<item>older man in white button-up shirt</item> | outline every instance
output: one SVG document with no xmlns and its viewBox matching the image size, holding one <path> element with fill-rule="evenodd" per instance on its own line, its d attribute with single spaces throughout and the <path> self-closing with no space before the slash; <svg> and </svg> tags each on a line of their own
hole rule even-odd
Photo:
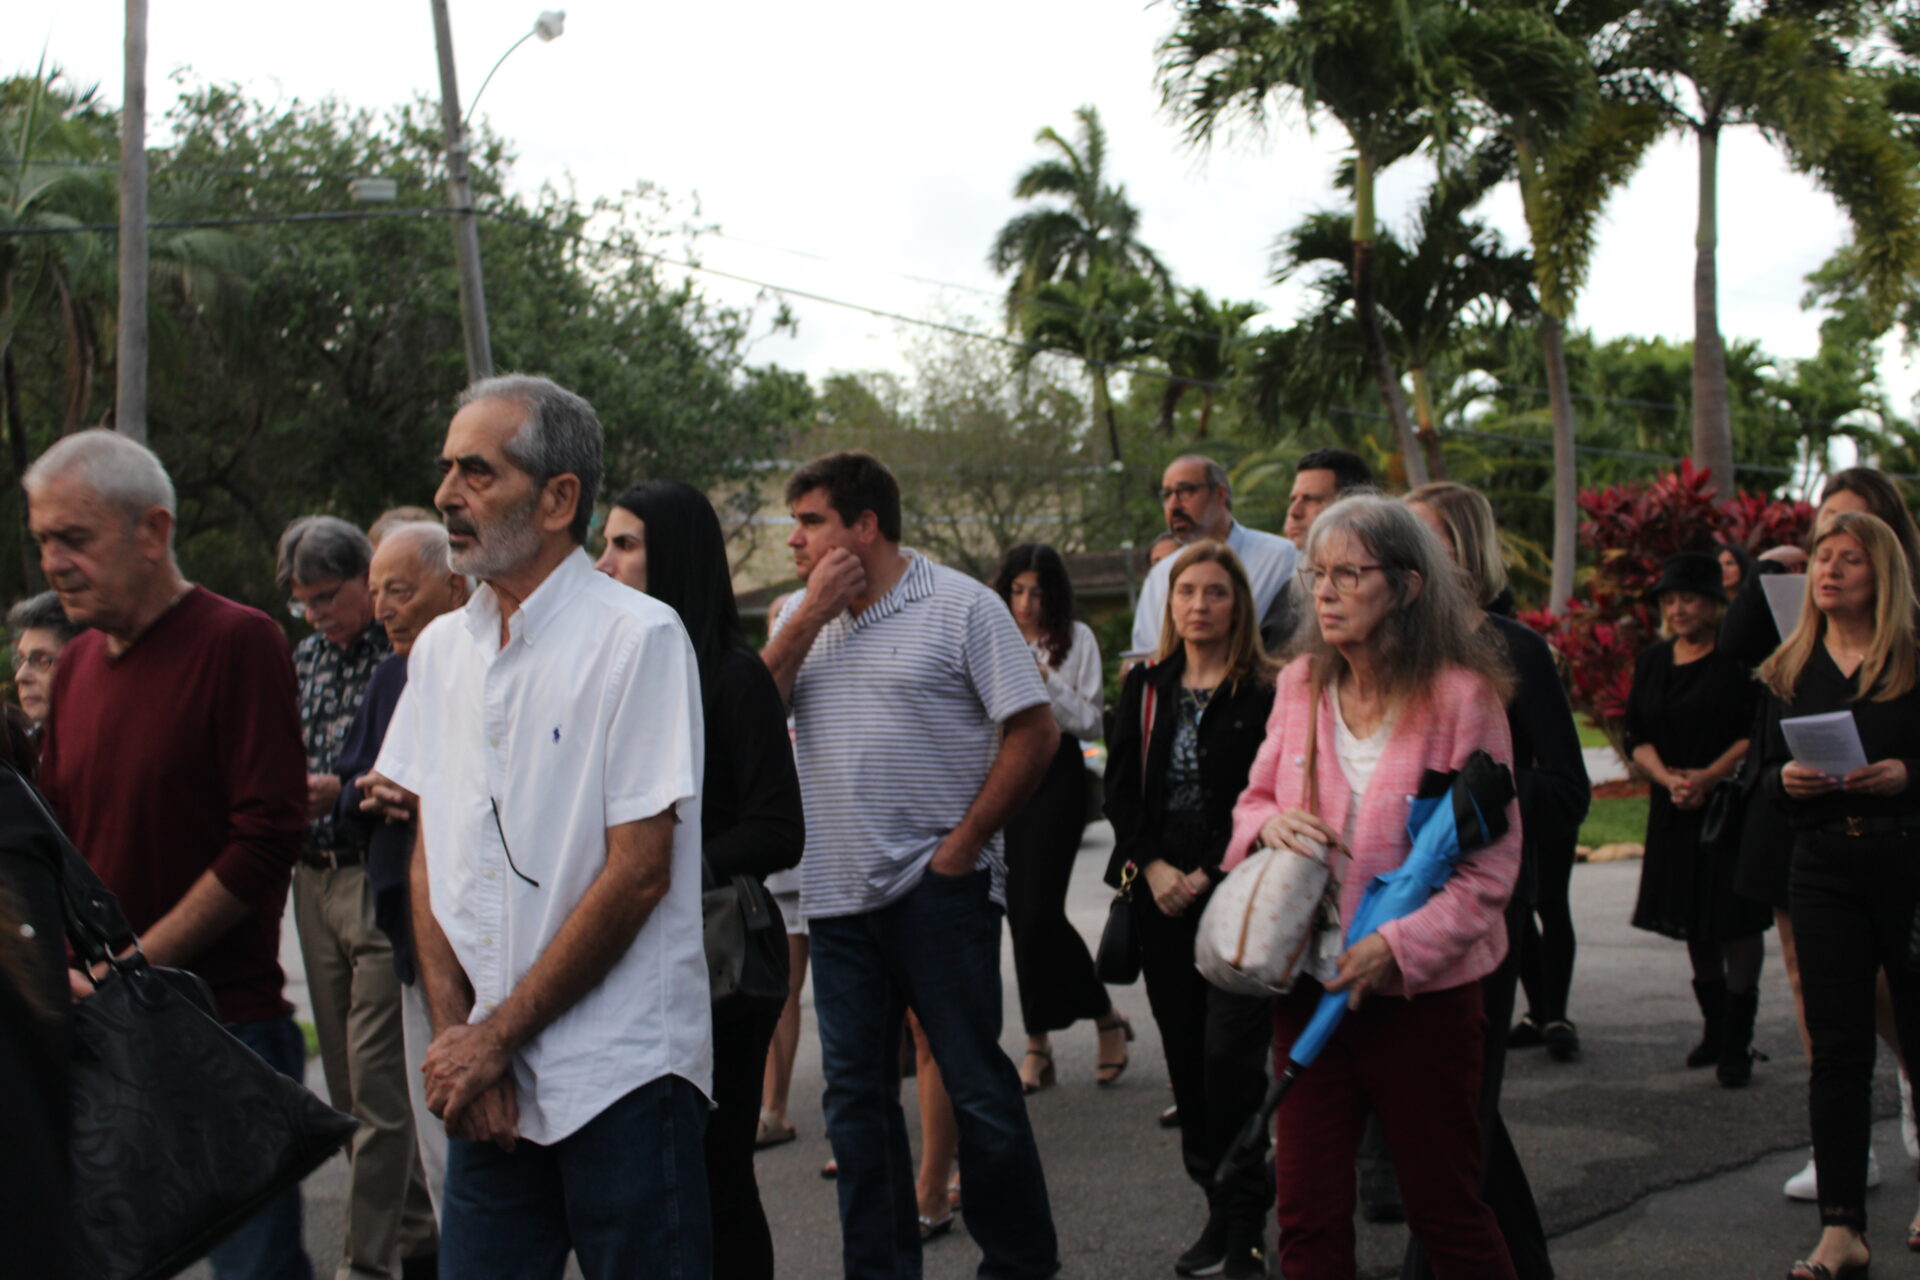
<svg viewBox="0 0 1920 1280">
<path fill-rule="evenodd" d="M 711 1082 L 710 1003 L 701 929 L 699 800 L 703 726 L 694 652 L 674 610 L 596 573 L 581 546 L 601 474 L 601 427 L 587 402 L 543 379 L 502 376 L 469 388 L 448 431 L 437 503 L 446 517 L 454 568 L 485 581 L 468 606 L 429 624 L 410 653 L 408 680 L 375 769 L 419 797 L 420 831 L 412 882 L 418 964 L 436 1034 L 424 1064 L 427 1102 L 451 1135 L 443 1217 L 442 1268 L 452 1276 L 557 1275 L 572 1249 L 590 1275 L 706 1275 L 711 1244 L 701 1146 Z"/>
</svg>

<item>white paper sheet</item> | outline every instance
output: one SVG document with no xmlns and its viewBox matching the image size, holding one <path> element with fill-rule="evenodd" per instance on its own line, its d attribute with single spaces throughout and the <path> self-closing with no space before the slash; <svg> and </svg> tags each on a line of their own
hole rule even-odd
<svg viewBox="0 0 1920 1280">
<path fill-rule="evenodd" d="M 1837 779 L 1865 767 L 1868 763 L 1852 711 L 1843 710 L 1825 714 L 1782 719 L 1781 727 L 1794 761 Z"/>
<path fill-rule="evenodd" d="M 1784 641 L 1796 627 L 1806 599 L 1807 581 L 1805 574 L 1774 574 L 1761 576 L 1760 582 L 1780 637 Z"/>
</svg>

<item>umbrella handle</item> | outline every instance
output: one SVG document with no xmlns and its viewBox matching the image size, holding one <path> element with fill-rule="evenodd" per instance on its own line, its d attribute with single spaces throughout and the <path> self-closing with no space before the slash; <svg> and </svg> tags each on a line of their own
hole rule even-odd
<svg viewBox="0 0 1920 1280">
<path fill-rule="evenodd" d="M 1270 1084 L 1261 1104 L 1227 1152 L 1215 1172 L 1213 1181 L 1216 1186 L 1225 1183 L 1246 1163 L 1247 1159 L 1258 1147 L 1278 1107 L 1305 1067 L 1289 1059 L 1281 1074 Z"/>
</svg>

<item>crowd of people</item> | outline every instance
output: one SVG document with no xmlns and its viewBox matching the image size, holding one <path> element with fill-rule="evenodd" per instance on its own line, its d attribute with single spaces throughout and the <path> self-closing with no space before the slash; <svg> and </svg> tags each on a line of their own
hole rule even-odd
<svg viewBox="0 0 1920 1280">
<path fill-rule="evenodd" d="M 324 513 L 294 520 L 278 542 L 277 578 L 308 635 L 290 649 L 277 621 L 186 581 L 175 559 L 173 484 L 153 452 L 107 430 L 66 436 L 25 473 L 31 528 L 50 589 L 9 612 L 17 700 L 5 746 L 128 913 L 148 958 L 204 977 L 231 1034 L 295 1080 L 306 1057 L 277 958 L 289 895 L 328 1100 L 356 1119 L 336 1277 L 558 1277 L 571 1253 L 587 1276 L 772 1277 L 777 1253 L 755 1181 L 754 1151 L 786 1141 L 802 987 L 810 969 L 846 1276 L 911 1278 L 962 1202 L 983 1276 L 1041 1280 L 1061 1268 L 1049 1191 L 1025 1096 L 1057 1085 L 1056 1037 L 1087 1023 L 1098 1086 L 1121 1081 L 1136 1037 L 1065 906 L 1089 811 L 1082 743 L 1104 738 L 1108 868 L 1162 1046 L 1183 1168 L 1207 1207 L 1202 1232 L 1167 1263 L 1180 1275 L 1351 1277 L 1355 1211 L 1409 1222 L 1408 1277 L 1551 1277 L 1544 1228 L 1499 1107 L 1507 1051 L 1535 1046 L 1572 1060 L 1570 871 L 1591 788 L 1555 656 L 1514 612 L 1493 507 L 1478 491 L 1446 482 L 1388 497 L 1355 454 L 1323 448 L 1300 457 L 1281 534 L 1243 526 L 1217 461 L 1176 458 L 1158 488 L 1167 527 L 1141 588 L 1117 707 L 1105 707 L 1103 659 L 1056 548 L 1017 545 L 986 585 L 903 546 L 901 490 L 880 459 L 841 452 L 807 462 L 786 483 L 797 590 L 774 604 L 764 648 L 746 639 L 719 517 L 695 488 L 652 480 L 609 501 L 598 561 L 587 550 L 603 481 L 601 424 L 585 399 L 544 379 L 509 375 L 469 387 L 448 425 L 432 507 L 396 508 L 365 531 Z M 1685 1059 L 1733 1088 L 1749 1082 L 1764 929 L 1777 927 L 1809 1060 L 1813 1159 L 1787 1193 L 1818 1201 L 1821 1233 L 1795 1280 L 1832 1280 L 1862 1272 L 1875 1030 L 1904 1062 L 1920 1040 L 1911 841 L 1920 827 L 1919 533 L 1889 480 L 1858 468 L 1830 480 L 1807 546 L 1677 554 L 1649 593 L 1663 630 L 1636 663 L 1626 741 L 1653 797 L 1634 925 L 1687 943 L 1704 1032 Z M 1221 990 L 1195 967 L 1202 917 L 1222 882 L 1260 848 L 1325 860 L 1331 877 L 1290 989 L 1270 996 Z M 1483 753 L 1513 778 L 1508 814 L 1414 910 L 1348 939 L 1368 884 L 1407 861 L 1415 794 Z M 226 1237 L 210 1257 L 220 1280 L 311 1278 L 296 1187 Z M 33 904 L 0 896 L 0 1017 L 16 1032 L 51 1025 L 43 960 L 11 941 Z M 1350 1009 L 1246 1158 L 1226 1159 L 1328 992 Z M 1848 712 L 1868 763 L 1839 777 L 1795 755 L 1799 719 Z M 25 1033 L 0 1052 L 0 1079 L 63 1115 L 59 1064 Z M 715 902 L 761 932 L 756 980 L 720 983 L 709 953 Z M 1017 1063 L 1002 1051 L 1001 922 L 1007 924 L 1026 1050 Z M 37 1200 L 0 1217 L 22 1258 L 60 1219 Z M 60 1168 L 59 1125 L 22 1129 L 11 1168 Z M 899 1097 L 903 1058 L 916 1062 L 923 1148 L 916 1163 Z M 1762 580 L 1804 571 L 1798 616 L 1776 623 Z M 111 976 L 70 972 L 73 1001 Z"/>
</svg>

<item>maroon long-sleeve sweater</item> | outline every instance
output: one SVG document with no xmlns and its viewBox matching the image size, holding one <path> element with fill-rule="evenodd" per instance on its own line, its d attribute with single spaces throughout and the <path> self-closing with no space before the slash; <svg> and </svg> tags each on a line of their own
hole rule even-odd
<svg viewBox="0 0 1920 1280">
<path fill-rule="evenodd" d="M 87 631 L 63 650 L 52 687 L 53 710 L 43 732 L 41 784 L 70 837 L 120 902 L 136 932 L 164 916 L 209 867 L 224 887 L 252 909 L 239 924 L 186 964 L 211 985 L 225 1021 L 256 1022 L 286 1013 L 278 955 L 279 930 L 291 868 L 300 850 L 305 820 L 305 759 L 296 704 L 295 678 L 285 637 L 265 614 L 195 586 L 117 658 L 109 658 L 104 634 Z"/>
</svg>

